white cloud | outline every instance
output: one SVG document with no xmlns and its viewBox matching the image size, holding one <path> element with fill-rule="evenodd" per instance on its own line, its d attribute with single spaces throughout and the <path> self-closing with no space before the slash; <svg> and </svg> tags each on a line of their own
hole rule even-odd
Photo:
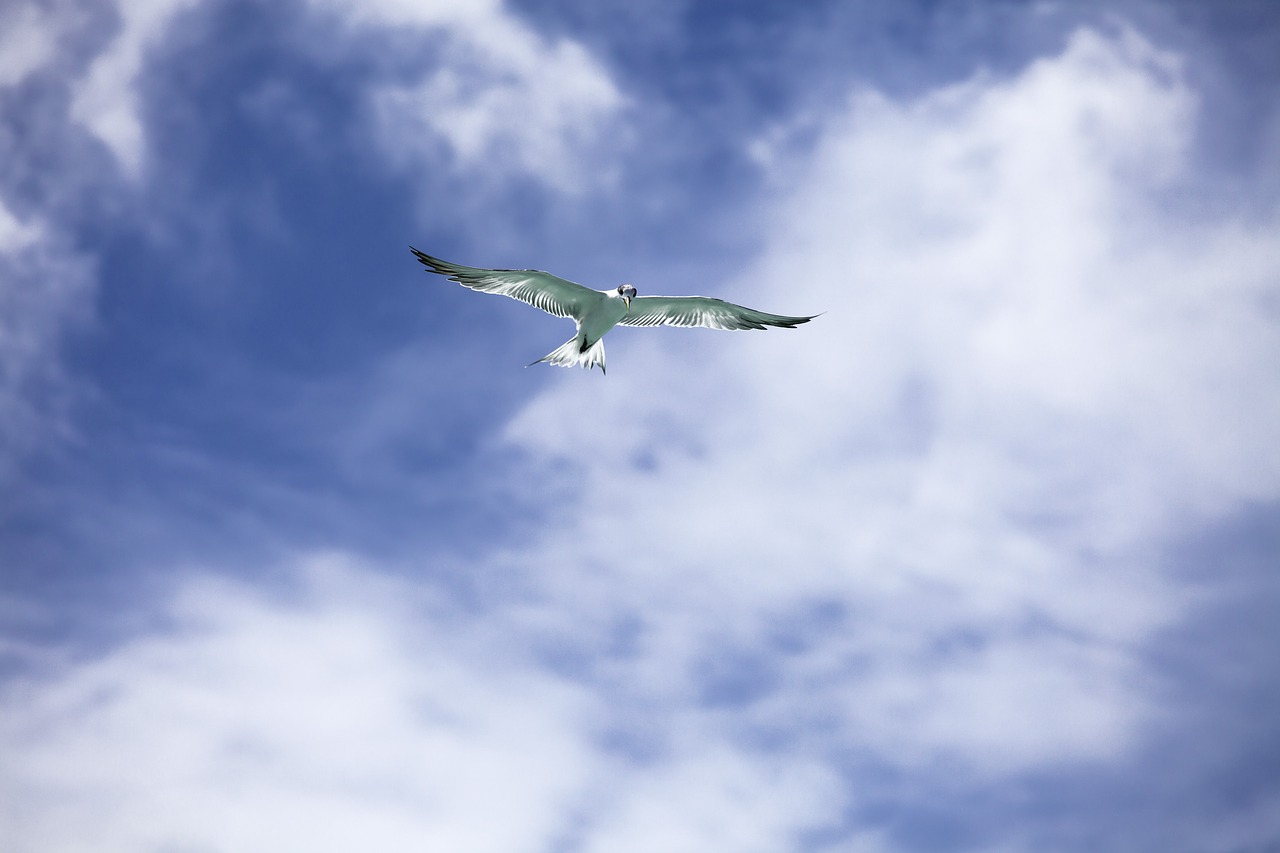
<svg viewBox="0 0 1280 853">
<path fill-rule="evenodd" d="M 734 338 L 711 332 L 655 337 L 623 330 L 610 338 L 614 367 L 606 386 L 567 375 L 511 423 L 507 437 L 549 471 L 539 487 L 566 504 L 531 564 L 556 566 L 561 595 L 645 615 L 653 666 L 632 671 L 674 698 L 696 692 L 697 663 L 717 647 L 768 655 L 772 627 L 801 619 L 807 600 L 839 601 L 846 621 L 788 664 L 803 689 L 781 690 L 759 709 L 773 720 L 804 719 L 808 708 L 841 704 L 846 742 L 908 766 L 948 756 L 979 772 L 1003 773 L 1052 761 L 1101 758 L 1121 752 L 1158 709 L 1137 652 L 1158 628 L 1178 618 L 1184 596 L 1157 561 L 1178 536 L 1280 492 L 1280 463 L 1272 436 L 1280 414 L 1273 367 L 1280 362 L 1280 328 L 1262 307 L 1280 282 L 1274 223 L 1255 228 L 1231 221 L 1195 225 L 1158 195 L 1184 174 L 1197 105 L 1174 60 L 1129 32 L 1113 39 L 1083 30 L 1059 57 L 1042 60 L 1011 80 L 980 78 L 902 105 L 865 92 L 831 116 L 810 158 L 778 205 L 761 259 L 725 295 L 772 311 L 828 313 L 801 330 Z"/>
<path fill-rule="evenodd" d="M 435 161 L 441 139 L 465 172 L 493 181 L 514 174 L 529 176 L 560 191 L 577 191 L 601 180 L 601 166 L 587 157 L 608 129 L 617 137 L 621 130 L 614 120 L 624 99 L 605 70 L 580 43 L 563 38 L 550 43 L 495 3 L 465 4 L 346 3 L 335 0 L 314 0 L 313 5 L 340 13 L 344 19 L 358 26 L 445 28 L 449 39 L 431 39 L 444 63 L 413 83 L 384 83 L 371 93 L 373 108 L 391 155 L 402 159 Z"/>
<path fill-rule="evenodd" d="M 0 199 L 0 253 L 9 254 L 30 246 L 41 238 L 42 232 L 38 226 L 19 220 Z"/>
<path fill-rule="evenodd" d="M 3 710 L 5 834 L 9 850 L 273 849 L 346 850 L 370 845 L 392 849 L 536 850 L 536 840 L 556 831 L 565 802 L 592 769 L 585 727 L 590 699 L 566 684 L 512 670 L 512 656 L 499 647 L 478 645 L 464 624 L 442 625 L 433 606 L 330 562 L 319 561 L 307 568 L 298 601 L 273 601 L 234 586 L 198 581 L 188 584 L 166 619 L 173 628 L 123 646 L 105 658 L 72 666 L 60 678 L 8 690 Z"/>
<path fill-rule="evenodd" d="M 655 850 L 690 853 L 712 849 L 765 853 L 792 848 L 796 826 L 826 824 L 838 813 L 843 798 L 840 782 L 827 768 L 816 766 L 800 767 L 779 759 L 770 763 L 747 760 L 742 754 L 722 748 L 708 750 L 693 743 L 684 745 L 679 756 L 627 779 L 626 796 L 616 809 L 602 809 L 585 849 L 591 853 L 644 853 Z"/>
<path fill-rule="evenodd" d="M 175 16 L 194 5 L 195 0 L 121 0 L 116 7 L 120 16 L 120 29 L 103 53 L 95 59 L 84 78 L 74 88 L 71 109 L 72 118 L 84 125 L 107 145 L 127 173 L 136 176 L 142 167 L 145 153 L 145 134 L 139 113 L 139 97 L 137 83 L 147 52 L 166 31 Z"/>
<path fill-rule="evenodd" d="M 45 14 L 36 6 L 13 6 L 0 13 L 0 86 L 11 86 L 17 84 L 49 62 L 55 54 L 56 30 Z"/>
<path fill-rule="evenodd" d="M 429 0 L 423 3 L 412 0 L 372 0 L 363 4 L 349 0 L 310 0 L 311 6 L 318 10 L 337 15 L 357 26 L 388 27 L 417 27 L 421 28 L 459 26 L 474 28 L 477 32 L 502 13 L 503 0 Z"/>
<path fill-rule="evenodd" d="M 638 769 L 598 746 L 605 710 L 600 697 L 530 664 L 527 642 L 496 614 L 465 613 L 409 584 L 379 579 L 330 557 L 300 567 L 294 592 L 267 595 L 232 584 L 189 578 L 160 620 L 166 628 L 124 644 L 101 658 L 66 664 L 57 674 L 7 685 L 0 708 L 0 739 L 7 755 L 0 769 L 0 831 L 12 851 L 195 849 L 254 851 L 296 847 L 319 851 L 361 848 L 540 852 L 570 834 L 582 837 L 587 850 L 619 850 L 655 837 L 674 839 L 679 850 L 719 832 L 736 832 L 750 849 L 773 849 L 798 822 L 827 812 L 824 772 L 714 750 L 670 768 Z M 681 791 L 683 820 L 650 827 L 629 824 Z M 590 812 L 606 798 L 610 819 L 597 828 Z"/>
<path fill-rule="evenodd" d="M 412 31 L 412 61 L 433 55 L 439 64 L 411 83 L 372 82 L 367 95 L 390 154 L 413 161 L 424 156 L 434 161 L 441 140 L 466 172 L 493 176 L 528 175 L 560 190 L 577 190 L 600 178 L 597 173 L 587 181 L 581 161 L 624 102 L 605 69 L 579 44 L 566 38 L 548 42 L 496 2 L 311 0 L 312 11 L 339 19 L 350 34 L 371 30 L 386 42 L 386 57 L 404 49 L 404 30 Z M 121 29 L 75 88 L 71 116 L 101 138 L 128 173 L 137 176 L 145 159 L 146 136 L 139 112 L 137 84 L 148 52 L 180 13 L 194 6 L 194 0 L 123 0 L 118 5 Z"/>
<path fill-rule="evenodd" d="M 417 86 L 390 86 L 375 94 L 375 107 L 393 153 L 401 157 L 431 155 L 423 140 L 442 136 L 462 167 L 492 180 L 512 174 L 528 175 L 559 190 L 578 191 L 600 180 L 598 167 L 583 159 L 621 105 L 621 95 L 581 46 L 565 40 L 553 46 L 537 46 L 514 40 L 517 51 L 495 54 L 466 68 L 444 69 Z"/>
<path fill-rule="evenodd" d="M 62 417 L 69 389 L 61 370 L 60 348 L 66 331 L 88 315 L 92 282 L 83 259 L 71 255 L 42 220 L 19 221 L 0 200 L 0 449 L 0 476 L 8 473 L 9 466 L 26 450 L 51 436 L 64 434 L 66 425 Z"/>
</svg>

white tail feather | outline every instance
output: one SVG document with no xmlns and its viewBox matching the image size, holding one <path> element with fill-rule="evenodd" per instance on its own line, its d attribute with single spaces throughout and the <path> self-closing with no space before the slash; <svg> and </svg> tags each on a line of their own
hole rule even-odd
<svg viewBox="0 0 1280 853">
<path fill-rule="evenodd" d="M 605 372 L 605 355 L 602 338 L 585 351 L 581 351 L 582 339 L 576 336 L 542 358 L 532 363 L 528 366 L 544 362 L 554 365 L 566 367 L 572 367 L 576 365 L 588 369 L 598 366 Z"/>
</svg>

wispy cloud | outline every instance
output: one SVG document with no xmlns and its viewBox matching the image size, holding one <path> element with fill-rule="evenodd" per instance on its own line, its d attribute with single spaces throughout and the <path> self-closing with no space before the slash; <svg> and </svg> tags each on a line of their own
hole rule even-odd
<svg viewBox="0 0 1280 853">
<path fill-rule="evenodd" d="M 0 202 L 0 253 L 12 254 L 28 247 L 41 239 L 42 235 L 41 229 L 33 224 L 19 220 L 9 209 Z"/>
<path fill-rule="evenodd" d="M 67 330 L 91 316 L 86 300 L 93 290 L 93 277 L 43 222 L 20 220 L 8 210 L 0 196 L 0 474 L 9 475 L 11 466 L 27 451 L 54 436 L 66 436 L 65 406 L 70 390 L 63 373 L 61 351 Z"/>
<path fill-rule="evenodd" d="M 406 49 L 405 31 L 412 33 L 412 64 L 421 65 L 424 52 L 437 58 L 415 81 L 371 83 L 370 104 L 384 133 L 388 152 L 407 160 L 436 159 L 435 145 L 445 144 L 460 167 L 473 175 L 520 173 L 558 189 L 579 189 L 586 185 L 579 161 L 624 102 L 606 71 L 581 45 L 565 37 L 552 42 L 536 33 L 498 2 L 464 4 L 449 2 L 408 3 L 314 0 L 309 4 L 314 13 L 335 19 L 350 31 L 374 32 L 385 43 L 384 60 Z M 190 0 L 124 0 L 118 6 L 119 30 L 75 87 L 71 114 L 105 143 L 128 174 L 137 176 L 145 160 L 146 138 L 139 114 L 138 80 L 146 58 L 178 16 L 196 5 Z M 27 68 L 42 55 L 38 50 L 31 58 L 13 54 L 14 73 Z"/>
<path fill-rule="evenodd" d="M 13 5 L 0 14 L 0 86 L 15 85 L 48 63 L 56 53 L 56 28 L 40 7 Z"/>
<path fill-rule="evenodd" d="M 194 6 L 194 0 L 123 0 L 115 7 L 119 15 L 119 30 L 74 88 L 71 116 L 95 134 L 111 151 L 126 174 L 137 176 L 144 163 L 146 140 L 141 118 L 137 84 L 147 53 L 165 33 L 175 17 Z"/>
<path fill-rule="evenodd" d="M 440 63 L 411 81 L 380 84 L 371 93 L 372 105 L 391 156 L 411 162 L 438 162 L 439 144 L 443 142 L 461 168 L 480 186 L 491 186 L 516 174 L 559 190 L 578 191 L 601 181 L 602 164 L 585 158 L 599 147 L 601 135 L 609 129 L 616 138 L 622 130 L 615 120 L 625 100 L 606 70 L 582 45 L 568 38 L 550 39 L 541 36 L 498 3 L 408 5 L 396 2 L 352 3 L 317 0 L 312 5 L 338 13 L 352 27 L 414 27 L 425 35 L 436 29 L 446 32 Z"/>
</svg>

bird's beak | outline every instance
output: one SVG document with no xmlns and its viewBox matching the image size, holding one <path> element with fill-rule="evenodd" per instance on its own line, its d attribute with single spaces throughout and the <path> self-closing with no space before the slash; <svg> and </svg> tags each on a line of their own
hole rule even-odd
<svg viewBox="0 0 1280 853">
<path fill-rule="evenodd" d="M 632 297 L 628 296 L 623 296 L 624 301 L 626 305 L 626 312 L 629 313 L 629 309 L 631 302 Z"/>
</svg>

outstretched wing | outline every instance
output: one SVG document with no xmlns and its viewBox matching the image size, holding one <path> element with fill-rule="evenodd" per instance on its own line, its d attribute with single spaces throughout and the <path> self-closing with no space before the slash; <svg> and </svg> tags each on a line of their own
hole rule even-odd
<svg viewBox="0 0 1280 853">
<path fill-rule="evenodd" d="M 629 312 L 619 323 L 630 326 L 649 326 L 668 325 L 690 327 L 699 326 L 725 330 L 763 329 L 769 326 L 791 328 L 812 320 L 813 316 L 796 317 L 772 314 L 751 309 L 715 298 L 698 296 L 681 297 L 659 296 L 642 296 L 632 299 Z"/>
<path fill-rule="evenodd" d="M 428 270 L 446 276 L 451 280 L 476 291 L 499 294 L 519 300 L 556 316 L 571 318 L 580 322 L 590 308 L 605 297 L 599 292 L 539 270 L 513 270 L 473 268 L 449 263 L 410 247 L 412 252 Z"/>
</svg>

